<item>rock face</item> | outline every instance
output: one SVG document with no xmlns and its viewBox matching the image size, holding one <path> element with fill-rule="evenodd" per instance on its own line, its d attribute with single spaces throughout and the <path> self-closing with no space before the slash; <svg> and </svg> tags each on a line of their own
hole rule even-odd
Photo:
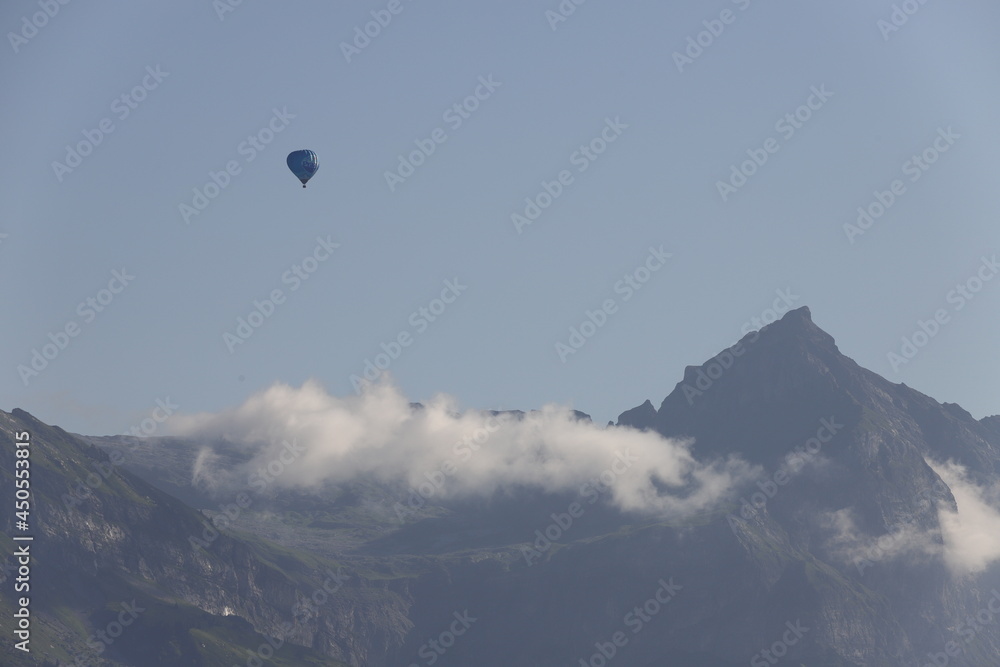
<svg viewBox="0 0 1000 667">
<path fill-rule="evenodd" d="M 52 582 L 38 594 L 45 638 L 77 647 L 109 618 L 107 610 L 128 596 L 155 611 L 101 655 L 113 664 L 241 664 L 269 636 L 281 641 L 275 664 L 438 665 L 679 665 L 714 667 L 773 664 L 838 666 L 959 665 L 982 667 L 1000 664 L 1000 610 L 1000 569 L 985 562 L 975 567 L 954 555 L 979 499 L 986 501 L 1000 474 L 1000 416 L 977 421 L 957 405 L 944 404 L 857 366 L 801 307 L 699 366 L 690 366 L 657 410 L 650 401 L 623 413 L 610 429 L 630 427 L 693 440 L 692 452 L 700 461 L 738 455 L 761 470 L 730 504 L 677 524 L 597 505 L 548 544 L 534 533 L 574 499 L 535 492 L 483 501 L 429 503 L 402 522 L 379 511 L 399 495 L 365 479 L 310 495 L 288 494 L 253 501 L 203 550 L 190 543 L 213 529 L 203 515 L 172 497 L 225 514 L 234 499 L 208 497 L 187 484 L 199 443 L 175 439 L 83 438 L 40 423 L 24 412 L 0 413 L 0 470 L 5 488 L 12 484 L 11 434 L 23 428 L 33 432 L 39 581 Z M 103 481 L 77 504 L 63 501 L 92 472 Z M 302 606 L 325 582 L 332 591 L 316 604 Z M 967 543 L 980 550 L 998 537 L 983 533 Z M 69 622 L 57 603 L 72 610 L 84 632 Z M 121 465 L 110 464 L 125 448 L 133 454 Z M 964 478 L 942 463 L 950 460 L 966 469 Z M 20 657 L 0 653 L 0 664 L 14 664 Z"/>
</svg>

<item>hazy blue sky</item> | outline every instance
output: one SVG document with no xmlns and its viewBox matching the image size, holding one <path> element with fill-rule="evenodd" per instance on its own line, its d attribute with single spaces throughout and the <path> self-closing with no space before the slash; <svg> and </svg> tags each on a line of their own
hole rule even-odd
<svg viewBox="0 0 1000 667">
<path fill-rule="evenodd" d="M 279 380 L 296 385 L 315 377 L 334 395 L 350 394 L 354 375 L 402 333 L 409 342 L 388 369 L 412 401 L 446 391 L 468 407 L 534 408 L 551 401 L 570 404 L 604 422 L 649 398 L 658 406 L 689 364 L 701 363 L 731 343 L 787 289 L 860 365 L 982 416 L 1000 412 L 1000 279 L 987 281 L 971 300 L 952 290 L 998 271 L 982 261 L 1000 251 L 1000 85 L 996 1 L 901 3 L 891 32 L 894 3 L 748 0 L 674 3 L 588 1 L 557 23 L 558 1 L 244 2 L 220 15 L 228 0 L 68 2 L 49 19 L 37 1 L 16 0 L 0 8 L 4 124 L 0 128 L 0 301 L 4 318 L 0 408 L 20 407 L 70 430 L 93 434 L 125 432 L 167 398 L 186 412 L 220 410 Z M 603 326 L 563 362 L 556 347 L 609 298 L 616 307 Z M 908 362 L 894 369 L 889 357 L 940 309 L 944 323 Z M 286 154 L 302 147 L 317 151 L 321 169 L 304 191 L 285 166 Z M 276 289 L 285 298 L 240 345 L 224 338 Z M 385 174 L 430 137 L 446 138 L 405 181 L 388 184 Z M 899 178 L 894 204 L 859 236 L 844 229 Z M 511 222 L 565 170 L 563 190 L 530 226 Z M 230 162 L 237 173 L 196 216 L 180 211 Z M 751 150 L 768 159 L 735 193 L 718 191 Z M 344 52 L 373 14 L 392 19 L 361 49 Z M 443 313 L 431 323 L 420 311 L 457 280 Z M 700 55 L 679 67 L 675 55 L 712 28 Z M 662 247 L 666 260 L 652 259 L 637 292 L 622 282 Z M 592 161 L 577 151 L 603 133 L 613 140 Z M 288 272 L 315 252 L 326 261 L 307 261 L 308 281 Z M 39 374 L 25 372 L 54 338 Z M 926 151 L 937 161 L 923 169 L 908 161 Z M 90 153 L 67 164 L 67 145 Z M 794 127 L 783 118 L 809 102 Z M 462 114 L 448 110 L 479 92 Z M 340 247 L 316 251 L 319 238 Z M 260 134 L 260 150 L 242 142 Z"/>
</svg>

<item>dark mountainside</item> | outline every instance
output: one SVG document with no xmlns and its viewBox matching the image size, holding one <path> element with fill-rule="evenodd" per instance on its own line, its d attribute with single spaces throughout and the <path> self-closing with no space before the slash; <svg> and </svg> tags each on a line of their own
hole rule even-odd
<svg viewBox="0 0 1000 667">
<path fill-rule="evenodd" d="M 31 649 L 37 664 L 94 665 L 223 665 L 242 661 L 268 639 L 259 632 L 269 632 L 298 618 L 294 634 L 307 635 L 309 623 L 295 605 L 323 584 L 327 568 L 337 572 L 338 564 L 316 558 L 299 561 L 286 557 L 272 546 L 249 543 L 219 533 L 213 540 L 199 513 L 112 463 L 107 454 L 56 427 L 46 425 L 17 408 L 11 414 L 0 412 L 0 473 L 3 487 L 13 496 L 14 434 L 26 430 L 31 434 L 32 541 L 31 612 L 34 616 Z M 0 597 L 0 628 L 5 639 L 0 650 L 0 664 L 30 664 L 23 653 L 12 648 L 14 600 L 9 572 Z M 278 665 L 333 664 L 320 653 L 289 646 Z M 14 565 L 12 540 L 5 539 L 1 558 Z M 3 513 L 5 534 L 15 535 L 12 512 Z M 189 539 L 207 537 L 208 549 L 194 548 Z"/>
<path fill-rule="evenodd" d="M 401 515 L 393 511 L 402 490 L 362 479 L 310 494 L 286 491 L 254 496 L 240 509 L 233 493 L 216 493 L 191 485 L 193 458 L 206 443 L 177 438 L 83 437 L 42 424 L 23 411 L 0 413 L 0 470 L 4 488 L 13 488 L 13 432 L 31 431 L 34 501 L 33 656 L 69 664 L 78 652 L 96 665 L 243 665 L 271 637 L 274 664 L 439 665 L 597 665 L 717 667 L 779 664 L 819 666 L 962 665 L 981 667 L 1000 665 L 1000 614 L 983 616 L 1000 584 L 1000 567 L 973 574 L 954 575 L 934 549 L 942 547 L 940 511 L 956 508 L 956 496 L 929 464 L 950 459 L 967 467 L 972 483 L 994 484 L 1000 471 L 1000 416 L 981 419 L 863 369 L 839 352 L 832 338 L 813 324 L 807 307 L 797 309 L 704 364 L 685 369 L 684 378 L 656 409 L 651 401 L 621 414 L 617 425 L 695 439 L 692 452 L 704 461 L 736 453 L 763 469 L 758 482 L 741 489 L 732 503 L 678 524 L 595 505 L 528 563 L 523 550 L 577 497 L 537 493 L 472 502 L 428 502 Z M 147 610 L 98 656 L 86 648 L 88 638 L 116 618 L 121 604 L 134 599 Z M 301 614 L 301 602 L 322 588 L 328 572 L 339 576 L 331 594 Z M 9 581 L 0 589 L 3 635 L 10 638 L 12 603 Z M 212 526 L 199 509 L 224 528 L 204 549 L 191 544 Z M 29 664 L 4 641 L 0 664 Z M 899 534 L 924 536 L 921 549 L 899 549 Z M 237 462 L 243 453 L 230 442 L 216 452 Z M 842 519 L 850 512 L 856 534 L 845 539 Z M 6 513 L 4 531 L 13 534 L 12 516 Z M 92 472 L 101 482 L 86 486 Z"/>
</svg>

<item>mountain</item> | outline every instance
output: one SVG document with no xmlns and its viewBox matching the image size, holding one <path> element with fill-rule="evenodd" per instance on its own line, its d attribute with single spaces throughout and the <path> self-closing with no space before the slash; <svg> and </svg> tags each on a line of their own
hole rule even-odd
<svg viewBox="0 0 1000 667">
<path fill-rule="evenodd" d="M 712 508 L 679 518 L 619 509 L 603 500 L 569 516 L 578 494 L 529 489 L 479 498 L 406 498 L 405 489 L 364 475 L 345 483 L 253 493 L 240 508 L 232 491 L 195 484 L 192 473 L 202 451 L 211 450 L 221 468 L 235 468 L 249 456 L 240 443 L 196 438 L 76 437 L 19 411 L 0 413 L 3 486 L 12 487 L 14 433 L 32 432 L 37 562 L 37 646 L 86 646 L 85 638 L 107 624 L 125 599 L 150 609 L 103 654 L 117 664 L 243 664 L 268 636 L 281 639 L 273 664 L 444 665 L 677 665 L 714 667 L 785 664 L 818 666 L 961 665 L 981 667 L 1000 663 L 1000 552 L 996 506 L 1000 465 L 1000 416 L 977 420 L 954 404 L 944 404 L 856 365 L 801 307 L 685 373 L 657 409 L 651 401 L 622 413 L 609 432 L 641 430 L 690 441 L 693 456 L 704 463 L 738 457 L 754 466 L 755 475 Z M 327 570 L 343 580 L 309 618 L 285 630 L 294 603 L 320 588 Z M 78 506 L 68 507 L 62 498 L 93 472 L 103 481 Z M 213 533 L 220 532 L 205 549 L 192 544 L 192 538 Z M 3 589 L 3 619 L 12 619 L 11 597 Z M 71 651 L 51 649 L 46 658 L 66 661 Z"/>
<path fill-rule="evenodd" d="M 858 664 L 902 664 L 941 652 L 949 641 L 957 641 L 963 653 L 948 657 L 950 664 L 999 664 L 998 637 L 976 632 L 969 647 L 957 636 L 972 628 L 963 618 L 984 608 L 998 584 L 997 568 L 958 577 L 928 553 L 944 549 L 939 503 L 962 516 L 950 487 L 928 463 L 952 461 L 966 468 L 972 481 L 995 486 L 1000 470 L 1000 434 L 997 416 L 978 421 L 957 405 L 940 403 L 904 385 L 891 383 L 840 353 L 833 338 L 813 324 L 810 311 L 803 306 L 698 366 L 691 366 L 657 410 L 648 402 L 619 416 L 619 425 L 656 431 L 667 437 L 693 438 L 696 456 L 713 457 L 735 452 L 765 468 L 765 477 L 730 523 L 750 557 L 758 557 L 765 542 L 786 544 L 837 568 L 840 575 L 879 602 L 879 621 L 867 632 L 833 624 L 820 627 L 822 642 Z M 842 605 L 846 589 L 818 595 L 812 604 L 811 618 L 845 617 L 850 610 Z M 853 567 L 843 567 L 845 544 L 831 544 L 831 523 L 850 516 L 852 530 L 863 537 L 861 544 L 847 545 Z M 798 453 L 806 468 L 789 482 L 778 477 Z M 783 604 L 776 598 L 768 606 Z"/>
<path fill-rule="evenodd" d="M 968 468 L 978 481 L 996 480 L 1000 472 L 1000 442 L 996 416 L 978 421 L 957 405 L 938 402 L 902 384 L 893 384 L 840 353 L 832 338 L 813 323 L 808 308 L 802 306 L 761 331 L 746 335 L 740 342 L 699 366 L 687 366 L 683 378 L 655 411 L 648 403 L 620 415 L 619 425 L 654 430 L 667 437 L 694 437 L 694 453 L 706 458 L 734 452 L 773 471 L 791 451 L 806 449 L 825 423 L 837 425 L 835 438 L 819 450 L 827 464 L 823 479 L 814 479 L 811 487 L 783 495 L 805 495 L 799 500 L 830 510 L 849 507 L 859 511 L 869 531 L 886 530 L 908 516 L 914 498 L 927 497 L 944 483 L 925 460 L 952 460 Z"/>
<path fill-rule="evenodd" d="M 902 384 L 893 384 L 841 354 L 832 337 L 813 324 L 808 307 L 800 307 L 759 332 L 749 333 L 738 343 L 699 366 L 687 366 L 683 378 L 655 411 L 650 401 L 621 415 L 617 424 L 656 430 L 666 436 L 695 436 L 695 451 L 704 457 L 736 450 L 752 461 L 771 466 L 788 450 L 789 438 L 802 443 L 814 434 L 821 418 L 834 416 L 855 426 L 872 426 L 876 432 L 886 428 L 894 435 L 889 442 L 872 442 L 862 451 L 835 450 L 829 453 L 846 462 L 869 463 L 883 450 L 903 448 L 905 443 L 917 446 L 920 454 L 956 459 L 986 473 L 1000 474 L 1000 450 L 996 445 L 1000 416 L 977 421 L 956 404 L 942 404 Z"/>
</svg>

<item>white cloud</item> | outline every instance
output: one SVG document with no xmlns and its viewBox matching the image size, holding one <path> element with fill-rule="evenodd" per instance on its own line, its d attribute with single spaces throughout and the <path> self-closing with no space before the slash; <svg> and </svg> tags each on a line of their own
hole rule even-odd
<svg viewBox="0 0 1000 667">
<path fill-rule="evenodd" d="M 954 575 L 960 576 L 980 573 L 1000 558 L 1000 482 L 990 486 L 981 486 L 970 480 L 967 469 L 952 461 L 943 463 L 927 460 L 928 465 L 936 472 L 955 498 L 955 510 L 938 493 L 936 504 L 939 529 L 922 529 L 912 520 L 893 525 L 883 536 L 868 536 L 858 529 L 850 507 L 824 516 L 833 534 L 832 543 L 834 553 L 845 561 L 857 565 L 862 572 L 867 566 L 880 562 L 908 558 L 932 556 L 940 557 Z M 926 501 L 926 498 L 914 498 L 914 506 Z"/>
<path fill-rule="evenodd" d="M 942 536 L 945 544 L 945 560 L 953 572 L 973 574 L 983 571 L 991 564 L 1000 559 L 1000 514 L 998 510 L 1000 495 L 1000 484 L 995 484 L 991 487 L 980 486 L 971 481 L 965 468 L 953 462 L 942 464 L 927 462 L 950 488 L 957 504 L 957 512 L 939 505 L 939 515 Z"/>
<path fill-rule="evenodd" d="M 737 485 L 753 477 L 751 467 L 736 459 L 702 464 L 691 456 L 689 444 L 626 428 L 604 428 L 576 419 L 569 408 L 550 405 L 519 420 L 509 415 L 488 421 L 489 414 L 476 411 L 460 412 L 453 398 L 440 394 L 416 411 L 389 381 L 372 385 L 359 396 L 336 397 L 327 394 L 319 384 L 311 381 L 298 388 L 279 383 L 249 398 L 243 405 L 217 414 L 177 415 L 169 423 L 173 434 L 238 444 L 251 459 L 246 463 L 226 470 L 222 458 L 203 451 L 194 472 L 199 482 L 236 487 L 248 485 L 270 469 L 276 486 L 313 488 L 325 482 L 344 482 L 363 476 L 414 487 L 433 479 L 444 480 L 440 497 L 484 496 L 525 486 L 552 492 L 574 491 L 616 465 L 615 480 L 609 495 L 617 507 L 627 510 L 646 510 L 676 515 L 703 510 L 728 496 Z"/>
</svg>

